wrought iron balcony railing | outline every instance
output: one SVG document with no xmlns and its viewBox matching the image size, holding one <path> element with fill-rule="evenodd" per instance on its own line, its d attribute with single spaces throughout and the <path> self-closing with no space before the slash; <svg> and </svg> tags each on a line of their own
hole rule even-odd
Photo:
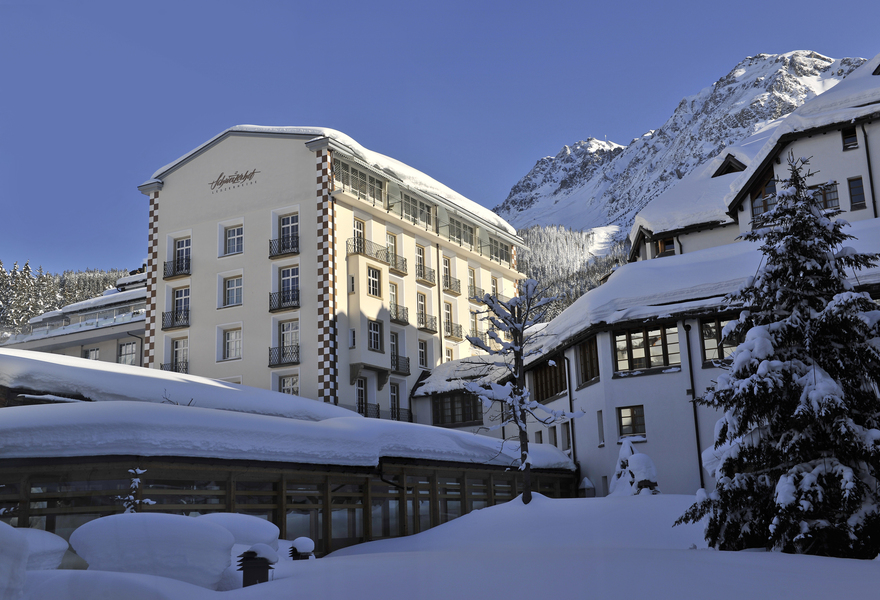
<svg viewBox="0 0 880 600">
<path fill-rule="evenodd" d="M 468 285 L 468 296 L 470 300 L 482 302 L 482 300 L 485 295 L 485 291 L 481 288 L 472 285 Z"/>
<path fill-rule="evenodd" d="M 395 304 L 390 304 L 390 320 L 395 323 L 403 325 L 409 325 L 408 314 L 408 308 Z"/>
<path fill-rule="evenodd" d="M 424 266 L 426 265 L 416 264 L 416 279 L 421 283 L 432 286 L 436 284 L 436 273 L 434 269 Z"/>
<path fill-rule="evenodd" d="M 164 279 L 187 275 L 191 275 L 191 259 L 188 257 L 180 257 L 164 263 Z"/>
<path fill-rule="evenodd" d="M 444 321 L 444 333 L 445 337 L 452 339 L 460 340 L 464 340 L 463 334 L 463 330 L 461 325 L 450 321 Z"/>
<path fill-rule="evenodd" d="M 409 408 L 405 408 L 397 407 L 392 407 L 390 413 L 391 411 L 391 419 L 394 420 L 409 422 L 412 422 L 412 414 Z"/>
<path fill-rule="evenodd" d="M 282 346 L 269 348 L 269 366 L 272 367 L 286 365 L 294 365 L 300 363 L 299 345 L 288 345 L 286 346 Z"/>
<path fill-rule="evenodd" d="M 187 308 L 186 310 L 163 312 L 162 317 L 162 329 L 164 330 L 184 327 L 188 327 L 190 324 L 190 312 Z"/>
<path fill-rule="evenodd" d="M 469 337 L 479 338 L 483 343 L 488 345 L 488 336 L 486 332 L 482 332 L 478 330 L 474 330 L 472 329 L 469 334 Z"/>
<path fill-rule="evenodd" d="M 363 238 L 356 237 L 347 239 L 347 255 L 357 254 L 367 256 L 388 264 L 388 249 L 385 247 Z"/>
<path fill-rule="evenodd" d="M 402 276 L 407 274 L 407 259 L 402 256 L 394 254 L 389 247 L 387 251 L 386 255 L 390 270 Z"/>
<path fill-rule="evenodd" d="M 269 311 L 273 312 L 300 308 L 300 291 L 298 287 L 269 294 Z"/>
<path fill-rule="evenodd" d="M 443 276 L 443 290 L 448 293 L 458 295 L 461 293 L 461 289 L 460 280 L 456 278 L 449 276 Z"/>
<path fill-rule="evenodd" d="M 391 371 L 396 374 L 409 375 L 410 373 L 410 362 L 408 357 L 396 355 L 391 355 Z"/>
<path fill-rule="evenodd" d="M 429 332 L 435 333 L 438 331 L 437 326 L 437 321 L 436 317 L 421 312 L 417 314 L 417 325 L 418 329 Z"/>
<path fill-rule="evenodd" d="M 188 374 L 188 361 L 180 361 L 176 362 L 165 363 L 161 364 L 161 370 L 179 373 Z"/>
<path fill-rule="evenodd" d="M 291 235 L 287 235 L 273 240 L 269 240 L 269 258 L 299 253 L 299 236 Z"/>
<path fill-rule="evenodd" d="M 357 403 L 357 412 L 362 415 L 369 418 L 380 418 L 380 410 L 378 404 L 372 404 L 364 402 L 359 400 Z"/>
</svg>

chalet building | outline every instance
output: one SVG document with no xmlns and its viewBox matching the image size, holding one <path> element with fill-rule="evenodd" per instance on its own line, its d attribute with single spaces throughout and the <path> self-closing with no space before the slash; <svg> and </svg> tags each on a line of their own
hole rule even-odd
<svg viewBox="0 0 880 600">
<path fill-rule="evenodd" d="M 880 236 L 875 177 L 880 171 L 880 54 L 830 90 L 814 98 L 779 123 L 734 146 L 653 201 L 637 218 L 631 234 L 633 262 L 616 270 L 603 285 L 580 298 L 540 333 L 541 354 L 528 362 L 527 381 L 532 398 L 552 408 L 584 411 L 584 416 L 548 427 L 530 425 L 530 440 L 556 446 L 574 458 L 582 478 L 586 477 L 600 496 L 607 494 L 621 444 L 627 438 L 655 462 L 661 492 L 690 493 L 714 482 L 702 467 L 702 451 L 713 446 L 715 425 L 720 415 L 693 402 L 721 375 L 734 346 L 721 340 L 722 327 L 739 314 L 724 304 L 725 295 L 738 289 L 760 267 L 762 256 L 756 244 L 735 239 L 751 228 L 751 219 L 773 205 L 774 179 L 788 176 L 787 156 L 810 157 L 810 184 L 835 183 L 820 199 L 825 208 L 843 210 L 842 218 L 853 224 L 845 231 L 857 238 L 847 243 L 860 252 L 880 252 Z M 850 280 L 856 288 L 880 299 L 880 267 L 860 272 Z"/>
<path fill-rule="evenodd" d="M 694 171 L 679 183 L 656 198 L 637 216 L 630 234 L 630 261 L 651 259 L 689 252 L 733 242 L 738 235 L 751 229 L 752 218 L 772 208 L 775 181 L 788 175 L 787 156 L 808 157 L 814 174 L 807 180 L 810 185 L 832 182 L 821 198 L 824 207 L 843 210 L 842 218 L 850 222 L 878 218 L 877 177 L 880 172 L 880 59 L 879 55 L 868 61 L 834 87 L 805 103 L 791 114 L 727 149 L 720 155 Z"/>
<path fill-rule="evenodd" d="M 115 289 L 109 290 L 99 297 L 67 305 L 58 310 L 47 312 L 30 320 L 22 333 L 10 337 L 2 344 L 3 348 L 38 351 L 130 365 L 142 365 L 144 328 L 146 312 L 146 272 L 140 271 L 117 280 Z"/>
<path fill-rule="evenodd" d="M 409 393 L 422 373 L 445 361 L 471 354 L 466 335 L 483 335 L 471 313 L 478 305 L 468 298 L 488 292 L 512 296 L 516 279 L 516 246 L 523 244 L 514 229 L 496 215 L 423 174 L 395 160 L 366 149 L 340 132 L 321 128 L 237 126 L 227 130 L 158 171 L 138 189 L 150 198 L 150 222 L 144 367 L 189 373 L 302 396 L 352 408 L 368 416 L 432 423 L 432 406 L 409 404 Z"/>
</svg>

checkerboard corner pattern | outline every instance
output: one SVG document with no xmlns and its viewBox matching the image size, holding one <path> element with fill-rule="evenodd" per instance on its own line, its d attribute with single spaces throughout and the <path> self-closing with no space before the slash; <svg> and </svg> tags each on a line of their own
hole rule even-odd
<svg viewBox="0 0 880 600">
<path fill-rule="evenodd" d="M 332 404 L 338 403 L 337 382 L 337 356 L 335 340 L 337 333 L 336 310 L 336 272 L 335 207 L 332 200 L 331 157 L 329 150 L 325 149 L 316 151 L 316 168 L 318 228 L 318 265 L 317 269 L 318 291 L 318 344 L 318 391 L 319 399 Z"/>
<path fill-rule="evenodd" d="M 147 300 L 146 323 L 145 329 L 143 366 L 149 368 L 153 365 L 155 358 L 156 326 L 156 304 L 159 261 L 158 252 L 159 237 L 158 233 L 159 229 L 158 221 L 159 215 L 159 191 L 154 191 L 150 198 L 147 267 Z"/>
</svg>

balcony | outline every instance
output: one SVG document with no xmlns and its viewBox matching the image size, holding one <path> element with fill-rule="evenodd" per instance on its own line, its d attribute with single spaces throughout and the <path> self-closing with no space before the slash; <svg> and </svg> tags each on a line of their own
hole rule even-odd
<svg viewBox="0 0 880 600">
<path fill-rule="evenodd" d="M 417 313 L 417 328 L 422 331 L 433 333 L 437 333 L 438 330 L 436 317 L 423 313 Z"/>
<path fill-rule="evenodd" d="M 391 372 L 397 374 L 410 376 L 410 365 L 408 357 L 396 355 L 391 355 Z"/>
<path fill-rule="evenodd" d="M 286 290 L 269 294 L 269 312 L 276 312 L 300 308 L 300 292 L 298 288 Z"/>
<path fill-rule="evenodd" d="M 436 274 L 434 269 L 424 266 L 426 265 L 416 264 L 416 278 L 417 282 L 425 285 L 432 286 L 436 285 Z"/>
<path fill-rule="evenodd" d="M 475 302 L 482 302 L 485 295 L 485 291 L 481 288 L 469 284 L 468 289 L 468 297 L 470 301 Z"/>
<path fill-rule="evenodd" d="M 164 263 L 164 274 L 163 279 L 169 279 L 178 277 L 191 275 L 191 259 L 188 257 L 181 257 Z"/>
<path fill-rule="evenodd" d="M 444 321 L 444 336 L 449 339 L 460 341 L 464 341 L 463 330 L 462 325 L 449 321 Z"/>
<path fill-rule="evenodd" d="M 380 418 L 380 410 L 378 404 L 372 404 L 368 403 L 358 400 L 357 405 L 357 412 L 362 415 L 369 418 Z"/>
<path fill-rule="evenodd" d="M 482 331 L 472 329 L 469 334 L 469 337 L 477 338 L 481 340 L 484 344 L 488 345 L 488 336 L 486 332 L 480 332 Z"/>
<path fill-rule="evenodd" d="M 412 414 L 409 408 L 392 407 L 390 412 L 391 414 L 391 419 L 401 421 L 408 422 L 412 422 Z"/>
<path fill-rule="evenodd" d="M 299 236 L 290 235 L 268 241 L 269 242 L 269 258 L 273 258 L 290 255 L 297 254 L 299 253 Z"/>
<path fill-rule="evenodd" d="M 460 280 L 456 278 L 448 276 L 443 276 L 443 291 L 450 294 L 457 296 L 461 294 L 461 289 Z"/>
<path fill-rule="evenodd" d="M 190 311 L 187 309 L 181 310 L 162 313 L 162 330 L 172 329 L 186 327 L 190 326 Z"/>
<path fill-rule="evenodd" d="M 397 324 L 404 325 L 409 325 L 408 314 L 408 308 L 395 304 L 390 304 L 390 321 Z"/>
<path fill-rule="evenodd" d="M 347 256 L 356 255 L 363 255 L 375 259 L 384 263 L 388 263 L 388 249 L 385 247 L 363 238 L 356 237 L 347 239 Z"/>
<path fill-rule="evenodd" d="M 389 270 L 396 275 L 403 276 L 407 275 L 407 259 L 402 256 L 394 254 L 389 249 L 387 252 L 387 258 L 389 266 Z"/>
<path fill-rule="evenodd" d="M 284 346 L 269 348 L 269 367 L 273 367 L 287 365 L 295 365 L 300 363 L 299 350 L 299 345 L 287 345 L 289 346 Z"/>
<path fill-rule="evenodd" d="M 188 361 L 177 362 L 165 363 L 161 364 L 161 370 L 164 371 L 186 374 L 188 373 Z"/>
<path fill-rule="evenodd" d="M 374 206 L 380 206 L 384 207 L 387 194 L 382 181 L 362 173 L 356 169 L 338 161 L 334 160 L 332 170 L 333 181 L 336 189 L 340 189 L 360 199 L 370 203 Z"/>
</svg>

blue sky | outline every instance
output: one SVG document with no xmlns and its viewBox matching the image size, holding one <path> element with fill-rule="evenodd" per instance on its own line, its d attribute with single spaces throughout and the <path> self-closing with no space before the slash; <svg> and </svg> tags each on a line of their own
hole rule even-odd
<svg viewBox="0 0 880 600">
<path fill-rule="evenodd" d="M 0 1 L 0 258 L 8 269 L 16 261 L 55 272 L 91 268 L 137 268 L 147 254 L 147 199 L 135 189 L 158 168 L 234 124 L 327 126 L 345 132 L 365 146 L 412 165 L 485 206 L 496 206 L 538 159 L 588 136 L 624 143 L 663 124 L 680 100 L 717 80 L 748 55 L 810 49 L 832 57 L 873 56 L 880 51 L 872 2 L 635 2 L 623 3 L 449 0 L 440 2 L 272 2 L 268 1 L 24 2 Z"/>
</svg>

